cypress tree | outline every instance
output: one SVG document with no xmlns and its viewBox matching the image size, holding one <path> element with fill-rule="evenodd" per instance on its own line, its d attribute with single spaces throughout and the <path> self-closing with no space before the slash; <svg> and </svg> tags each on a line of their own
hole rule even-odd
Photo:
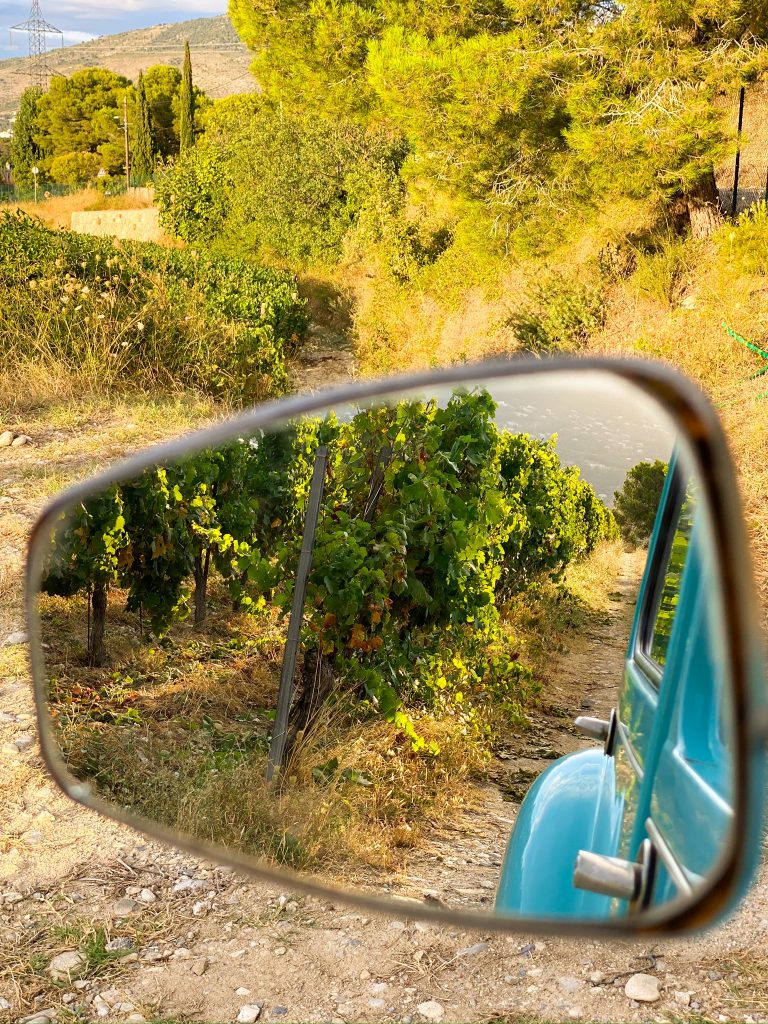
<svg viewBox="0 0 768 1024">
<path fill-rule="evenodd" d="M 39 86 L 33 86 L 26 89 L 21 96 L 19 108 L 14 124 L 10 148 L 10 162 L 14 181 L 17 186 L 31 186 L 34 181 L 30 169 L 39 162 L 43 154 L 36 140 L 38 129 L 37 121 L 38 103 L 44 92 Z M 42 172 L 39 180 L 45 180 Z"/>
<path fill-rule="evenodd" d="M 191 61 L 188 40 L 185 44 L 184 58 L 180 91 L 180 120 L 179 129 L 180 153 L 184 154 L 190 150 L 194 143 L 194 124 L 195 102 L 193 89 Z"/>
<path fill-rule="evenodd" d="M 140 179 L 145 179 L 151 176 L 154 170 L 154 155 L 153 132 L 150 109 L 147 100 L 143 72 L 140 71 L 137 86 L 136 124 L 133 159 L 133 167 L 136 174 Z"/>
</svg>

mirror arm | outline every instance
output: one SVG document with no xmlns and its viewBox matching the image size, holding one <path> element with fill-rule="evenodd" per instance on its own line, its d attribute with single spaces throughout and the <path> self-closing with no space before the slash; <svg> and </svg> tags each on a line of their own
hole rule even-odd
<svg viewBox="0 0 768 1024">
<path fill-rule="evenodd" d="M 605 755 L 612 755 L 614 747 L 617 725 L 617 717 L 615 709 L 612 709 L 609 719 L 605 720 L 586 716 L 580 716 L 575 719 L 574 723 L 577 729 L 584 735 L 592 739 L 603 742 Z"/>
<path fill-rule="evenodd" d="M 573 878 L 573 884 L 577 888 L 625 900 L 633 901 L 637 896 L 641 880 L 641 868 L 639 864 L 622 859 L 594 853 L 590 851 L 582 850 L 578 853 Z"/>
<path fill-rule="evenodd" d="M 573 876 L 574 887 L 630 902 L 630 912 L 644 909 L 650 900 L 655 878 L 657 856 L 652 841 L 646 838 L 641 844 L 635 862 L 582 850 L 578 853 Z"/>
</svg>

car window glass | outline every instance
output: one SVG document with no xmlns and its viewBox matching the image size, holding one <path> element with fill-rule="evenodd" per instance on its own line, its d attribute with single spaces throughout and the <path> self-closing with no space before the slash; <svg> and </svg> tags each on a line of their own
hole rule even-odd
<svg viewBox="0 0 768 1024">
<path fill-rule="evenodd" d="M 682 505 L 670 552 L 652 632 L 649 652 L 652 660 L 662 669 L 666 662 L 668 648 L 679 598 L 681 582 L 689 543 L 693 517 L 693 503 L 689 493 Z"/>
</svg>

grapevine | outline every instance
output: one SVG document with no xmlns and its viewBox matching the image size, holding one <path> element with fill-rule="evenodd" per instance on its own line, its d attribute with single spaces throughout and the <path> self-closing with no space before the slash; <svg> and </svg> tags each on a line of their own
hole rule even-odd
<svg viewBox="0 0 768 1024">
<path fill-rule="evenodd" d="M 255 614 L 269 604 L 287 616 L 304 527 L 304 513 L 316 450 L 322 443 L 328 450 L 326 482 L 304 612 L 303 661 L 294 728 L 304 728 L 333 687 L 397 724 L 416 750 L 426 747 L 409 714 L 416 708 L 440 705 L 465 716 L 468 698 L 490 700 L 514 710 L 518 693 L 530 680 L 505 643 L 501 608 L 505 601 L 547 580 L 558 580 L 569 563 L 590 553 L 600 540 L 618 536 L 614 517 L 576 468 L 561 465 L 554 442 L 499 430 L 495 422 L 495 402 L 485 390 L 455 392 L 448 402 L 403 401 L 360 411 L 348 420 L 306 419 L 198 454 L 166 468 L 156 468 L 87 502 L 59 529 L 43 585 L 46 592 L 68 596 L 114 586 L 125 592 L 128 610 L 144 610 L 152 630 L 160 637 L 194 608 L 195 623 L 203 623 L 208 611 L 208 581 L 212 571 L 223 581 L 237 609 Z"/>
</svg>

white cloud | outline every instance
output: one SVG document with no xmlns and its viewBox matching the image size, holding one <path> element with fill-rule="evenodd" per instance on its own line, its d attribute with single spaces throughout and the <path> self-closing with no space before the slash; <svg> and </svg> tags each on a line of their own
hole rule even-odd
<svg viewBox="0 0 768 1024">
<path fill-rule="evenodd" d="M 63 31 L 63 40 L 65 45 L 72 45 L 89 41 L 98 37 L 90 33 L 79 31 Z"/>
<path fill-rule="evenodd" d="M 161 0 L 160 4 L 157 0 L 113 0 L 108 10 L 93 0 L 70 0 L 53 4 L 50 0 L 44 7 L 44 15 L 50 18 L 55 15 L 73 17 L 78 19 L 91 18 L 98 20 L 106 17 L 117 18 L 127 14 L 161 10 L 164 15 L 168 13 L 177 15 L 182 21 L 189 16 L 225 13 L 227 9 L 227 0 Z"/>
</svg>

